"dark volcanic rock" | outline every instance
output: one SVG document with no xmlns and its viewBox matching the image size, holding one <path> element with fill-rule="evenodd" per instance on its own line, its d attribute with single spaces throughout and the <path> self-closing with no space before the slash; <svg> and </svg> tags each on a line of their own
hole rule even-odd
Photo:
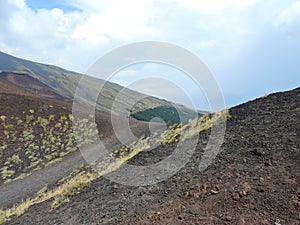
<svg viewBox="0 0 300 225">
<path fill-rule="evenodd" d="M 103 178 L 92 182 L 91 186 L 75 197 L 70 202 L 59 209 L 48 211 L 51 203 L 47 202 L 32 207 L 23 215 L 6 223 L 9 224 L 268 224 L 275 224 L 275 222 L 282 224 L 300 224 L 299 198 L 300 188 L 300 144 L 299 140 L 300 88 L 288 92 L 278 93 L 240 105 L 231 109 L 230 113 L 232 117 L 227 123 L 227 130 L 221 152 L 207 170 L 200 173 L 197 166 L 201 158 L 210 131 L 206 131 L 199 134 L 200 140 L 191 161 L 173 177 L 158 184 L 144 187 L 131 187 L 120 185 L 115 189 L 116 184 Z M 139 154 L 128 163 L 140 165 L 156 162 L 167 156 L 176 144 L 165 146 L 161 146 L 152 151 Z M 210 190 L 216 190 L 218 194 L 212 194 Z"/>
</svg>

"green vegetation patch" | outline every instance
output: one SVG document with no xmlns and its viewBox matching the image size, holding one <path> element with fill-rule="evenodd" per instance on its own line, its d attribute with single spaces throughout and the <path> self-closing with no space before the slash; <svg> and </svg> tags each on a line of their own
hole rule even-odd
<svg viewBox="0 0 300 225">
<path fill-rule="evenodd" d="M 184 111 L 178 110 L 174 107 L 170 106 L 160 106 L 153 108 L 142 111 L 131 113 L 130 116 L 138 120 L 148 121 L 149 122 L 155 118 L 161 118 L 167 125 L 171 125 L 176 124 L 183 122 L 186 122 L 191 119 L 202 116 L 202 114 L 192 113 L 185 113 Z"/>
</svg>

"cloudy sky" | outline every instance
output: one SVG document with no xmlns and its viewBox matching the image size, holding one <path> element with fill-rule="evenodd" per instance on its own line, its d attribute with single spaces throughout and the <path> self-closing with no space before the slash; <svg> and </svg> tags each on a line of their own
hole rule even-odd
<svg viewBox="0 0 300 225">
<path fill-rule="evenodd" d="M 300 85 L 300 0 L 294 0 L 183 0 L 51 0 L 1 0 L 0 7 L 0 51 L 27 59 L 57 65 L 72 70 L 85 73 L 94 62 L 106 53 L 117 47 L 135 42 L 150 40 L 169 42 L 180 46 L 189 50 L 195 54 L 210 68 L 223 92 L 226 104 L 229 107 L 272 92 L 290 89 Z M 190 81 L 185 74 L 173 68 L 153 63 L 145 63 L 131 66 L 122 70 L 113 77 L 112 81 L 131 87 L 137 90 L 164 97 L 174 101 L 184 102 L 188 96 L 198 108 L 208 109 L 202 91 Z"/>
</svg>

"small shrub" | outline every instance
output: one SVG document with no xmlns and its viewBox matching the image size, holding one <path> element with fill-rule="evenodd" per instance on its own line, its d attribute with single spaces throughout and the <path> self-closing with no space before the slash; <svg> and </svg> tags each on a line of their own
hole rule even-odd
<svg viewBox="0 0 300 225">
<path fill-rule="evenodd" d="M 53 121 L 55 119 L 55 115 L 51 114 L 53 115 L 49 115 L 49 121 Z"/>
<path fill-rule="evenodd" d="M 5 164 L 5 165 L 10 164 L 21 164 L 23 162 L 20 158 L 19 155 L 14 154 L 14 155 L 8 158 Z"/>
<path fill-rule="evenodd" d="M 9 170 L 7 166 L 6 166 L 2 168 L 1 171 L 2 179 L 4 180 L 12 176 L 15 172 L 14 170 Z"/>
<path fill-rule="evenodd" d="M 2 145 L 4 146 L 0 146 L 0 151 L 2 151 L 6 149 L 7 149 L 8 145 Z"/>
<path fill-rule="evenodd" d="M 14 181 L 17 180 L 23 179 L 28 176 L 32 174 L 30 173 L 23 173 L 21 174 L 17 177 L 13 179 Z"/>
</svg>

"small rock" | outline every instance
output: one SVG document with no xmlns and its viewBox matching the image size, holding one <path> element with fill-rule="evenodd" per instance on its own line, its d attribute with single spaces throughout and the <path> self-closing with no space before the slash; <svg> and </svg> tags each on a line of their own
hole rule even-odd
<svg viewBox="0 0 300 225">
<path fill-rule="evenodd" d="M 295 208 L 299 208 L 300 210 L 300 202 L 295 202 L 294 204 Z"/>
<path fill-rule="evenodd" d="M 243 197 L 247 195 L 247 192 L 244 190 L 239 192 L 240 197 Z"/>
<path fill-rule="evenodd" d="M 264 182 L 264 178 L 260 177 L 259 180 L 262 184 Z"/>
<path fill-rule="evenodd" d="M 286 168 L 290 168 L 294 165 L 290 163 L 286 165 Z"/>
<path fill-rule="evenodd" d="M 265 162 L 265 166 L 272 166 L 272 164 L 271 160 L 269 160 Z"/>
<path fill-rule="evenodd" d="M 194 193 L 193 197 L 195 198 L 199 198 L 200 194 L 201 193 L 196 192 L 198 193 Z"/>
<path fill-rule="evenodd" d="M 253 150 L 252 153 L 257 156 L 261 156 L 265 155 L 265 152 L 261 149 L 257 149 L 257 148 Z"/>
<path fill-rule="evenodd" d="M 233 220 L 234 219 L 230 216 L 226 216 L 224 219 L 229 222 Z"/>
<path fill-rule="evenodd" d="M 237 223 L 237 225 L 245 225 L 246 223 L 244 219 L 245 218 L 240 217 Z"/>
<path fill-rule="evenodd" d="M 158 210 L 157 215 L 161 215 L 161 211 L 160 213 Z"/>
<path fill-rule="evenodd" d="M 217 194 L 220 193 L 216 190 L 211 190 L 211 194 Z"/>
<path fill-rule="evenodd" d="M 264 225 L 271 225 L 269 221 L 265 219 L 266 220 L 263 220 L 261 224 Z"/>
<path fill-rule="evenodd" d="M 281 225 L 281 221 L 278 219 L 276 219 L 275 225 Z"/>
<path fill-rule="evenodd" d="M 258 192 L 265 192 L 265 190 L 261 187 L 257 187 L 256 190 Z"/>
<path fill-rule="evenodd" d="M 239 193 L 233 193 L 231 196 L 232 199 L 236 201 L 240 200 L 240 196 Z"/>
<path fill-rule="evenodd" d="M 183 218 L 182 215 L 179 215 L 178 218 L 180 220 L 184 219 Z"/>
</svg>

